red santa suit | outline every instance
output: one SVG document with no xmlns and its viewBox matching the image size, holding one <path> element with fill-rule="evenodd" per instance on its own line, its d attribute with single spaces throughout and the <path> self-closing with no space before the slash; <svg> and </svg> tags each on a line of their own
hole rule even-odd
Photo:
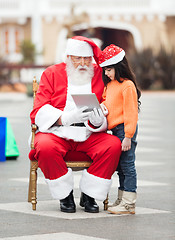
<svg viewBox="0 0 175 240">
<path fill-rule="evenodd" d="M 36 97 L 33 110 L 30 115 L 32 123 L 36 123 L 38 127 L 38 132 L 35 138 L 35 156 L 49 186 L 53 198 L 58 199 L 63 199 L 69 195 L 73 188 L 73 179 L 72 170 L 67 168 L 64 158 L 68 151 L 73 151 L 84 152 L 91 158 L 93 162 L 88 170 L 84 170 L 80 182 L 80 190 L 86 194 L 98 200 L 104 200 L 111 186 L 111 177 L 117 167 L 121 151 L 121 141 L 116 137 L 103 132 L 107 129 L 107 124 L 105 116 L 102 126 L 94 130 L 94 128 L 78 126 L 53 126 L 55 122 L 59 119 L 63 112 L 68 111 L 68 112 L 76 108 L 71 96 L 74 93 L 95 93 L 100 103 L 104 87 L 101 75 L 101 68 L 94 64 L 94 76 L 91 82 L 83 85 L 73 85 L 67 76 L 65 63 L 61 63 L 50 67 L 45 70 L 42 75 Z"/>
</svg>

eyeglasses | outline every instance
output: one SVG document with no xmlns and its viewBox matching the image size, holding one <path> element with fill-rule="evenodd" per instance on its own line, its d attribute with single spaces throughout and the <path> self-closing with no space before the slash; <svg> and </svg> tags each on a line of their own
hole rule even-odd
<svg viewBox="0 0 175 240">
<path fill-rule="evenodd" d="M 85 63 L 88 63 L 92 61 L 92 57 L 83 57 L 75 56 L 71 56 L 72 61 L 75 63 L 80 63 L 82 60 L 83 59 Z"/>
</svg>

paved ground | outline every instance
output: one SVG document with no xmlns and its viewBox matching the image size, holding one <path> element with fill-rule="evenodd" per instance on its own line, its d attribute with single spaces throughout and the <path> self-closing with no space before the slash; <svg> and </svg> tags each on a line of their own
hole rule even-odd
<svg viewBox="0 0 175 240">
<path fill-rule="evenodd" d="M 104 212 L 100 203 L 100 214 L 89 214 L 84 212 L 78 205 L 79 197 L 80 193 L 78 187 L 78 183 L 81 173 L 75 173 L 75 195 L 77 203 L 77 212 L 72 214 L 61 213 L 59 210 L 59 205 L 57 201 L 52 200 L 41 172 L 39 172 L 38 197 L 37 211 L 32 211 L 31 206 L 27 201 L 29 166 L 29 161 L 27 157 L 29 149 L 27 141 L 30 131 L 29 113 L 32 106 L 32 99 L 22 94 L 0 94 L 0 116 L 4 116 L 8 117 L 13 129 L 20 152 L 20 157 L 16 160 L 9 160 L 5 162 L 0 162 L 0 239 L 17 240 L 23 240 L 46 239 L 53 240 L 58 239 L 75 240 L 102 240 L 106 239 L 121 240 L 140 240 L 151 239 L 158 240 L 175 239 L 175 151 L 175 92 L 168 92 L 164 93 L 143 93 L 141 112 L 139 118 L 139 131 L 137 155 L 138 193 L 136 215 L 132 216 L 117 216 Z M 114 175 L 112 188 L 110 192 L 110 202 L 114 201 L 116 196 L 118 181 L 117 175 Z"/>
</svg>

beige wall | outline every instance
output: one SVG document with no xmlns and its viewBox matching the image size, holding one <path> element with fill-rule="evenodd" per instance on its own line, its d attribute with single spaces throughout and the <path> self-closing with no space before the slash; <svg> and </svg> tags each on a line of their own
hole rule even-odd
<svg viewBox="0 0 175 240">
<path fill-rule="evenodd" d="M 24 38 L 27 39 L 31 39 L 31 19 L 28 18 L 26 24 L 23 25 L 24 33 Z"/>
<path fill-rule="evenodd" d="M 43 28 L 43 49 L 44 63 L 47 64 L 53 64 L 55 60 L 56 54 L 56 50 L 58 34 L 59 33 L 61 29 L 61 25 L 57 22 L 55 18 L 52 18 L 54 19 L 50 22 L 49 23 L 44 20 L 44 19 L 42 20 Z"/>
<path fill-rule="evenodd" d="M 175 52 L 175 17 L 168 17 L 166 22 L 166 26 L 167 34 L 169 42 L 168 45 L 170 50 L 174 49 Z"/>
<path fill-rule="evenodd" d="M 139 30 L 141 36 L 143 47 L 143 48 L 147 48 L 150 47 L 154 49 L 152 50 L 156 52 L 161 48 L 159 47 L 163 46 L 167 47 L 169 41 L 168 39 L 168 35 L 166 27 L 166 22 L 162 22 L 157 18 L 159 17 L 154 17 L 153 20 L 150 21 L 145 17 L 140 21 L 133 20 L 132 22 L 135 27 Z M 171 36 L 171 33 L 170 34 Z"/>
</svg>

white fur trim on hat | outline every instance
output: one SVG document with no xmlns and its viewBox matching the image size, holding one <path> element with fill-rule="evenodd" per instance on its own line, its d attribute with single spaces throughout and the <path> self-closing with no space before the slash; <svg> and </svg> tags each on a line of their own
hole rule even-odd
<svg viewBox="0 0 175 240">
<path fill-rule="evenodd" d="M 93 54 L 93 50 L 91 46 L 91 45 L 84 41 L 72 39 L 68 39 L 67 43 L 66 54 L 67 55 L 71 55 L 76 56 L 87 57 L 95 55 Z"/>
<path fill-rule="evenodd" d="M 67 173 L 59 178 L 54 180 L 46 179 L 45 180 L 49 187 L 51 194 L 54 199 L 63 199 L 67 197 L 69 195 L 73 188 L 73 178 L 72 169 L 69 168 Z"/>
<path fill-rule="evenodd" d="M 105 61 L 100 64 L 99 63 L 100 67 L 103 67 L 111 65 L 116 64 L 121 61 L 122 61 L 125 55 L 125 51 L 123 49 L 122 51 L 113 57 Z"/>
<path fill-rule="evenodd" d="M 93 175 L 87 172 L 86 168 L 83 172 L 83 174 L 80 183 L 80 187 L 81 191 L 89 196 L 98 200 L 102 200 L 102 201 L 106 199 L 107 195 L 109 192 L 112 182 L 112 180 L 101 178 Z"/>
</svg>

